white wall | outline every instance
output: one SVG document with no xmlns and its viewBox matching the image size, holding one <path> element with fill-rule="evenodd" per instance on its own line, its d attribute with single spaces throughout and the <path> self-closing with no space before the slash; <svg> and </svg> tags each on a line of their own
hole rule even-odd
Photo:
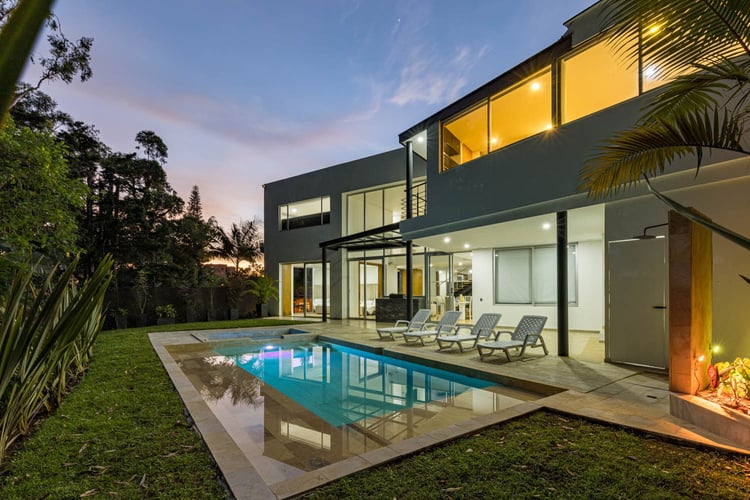
<svg viewBox="0 0 750 500">
<path fill-rule="evenodd" d="M 604 295 L 603 256 L 603 244 L 601 240 L 577 242 L 578 274 L 578 305 L 569 307 L 569 328 L 573 330 L 585 330 L 598 331 L 603 327 Z M 524 314 L 546 315 L 548 319 L 545 328 L 557 328 L 557 305 L 542 306 L 493 304 L 494 257 L 492 249 L 474 250 L 472 255 L 473 277 L 473 314 L 475 319 L 484 312 L 497 312 L 502 314 L 500 325 L 510 327 L 515 326 Z"/>
</svg>

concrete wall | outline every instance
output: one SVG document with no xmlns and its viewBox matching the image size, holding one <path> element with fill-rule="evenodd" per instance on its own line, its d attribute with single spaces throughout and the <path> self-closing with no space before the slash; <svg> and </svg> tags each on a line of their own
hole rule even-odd
<svg viewBox="0 0 750 500">
<path fill-rule="evenodd" d="M 740 278 L 738 274 L 750 275 L 750 252 L 719 236 L 713 235 L 713 342 L 721 349 L 714 357 L 714 361 L 731 360 L 738 356 L 750 357 L 750 286 Z M 665 191 L 673 198 L 684 205 L 694 207 L 716 221 L 743 235 L 750 236 L 750 160 L 745 159 L 718 166 L 702 168 L 696 180 L 692 174 L 680 175 L 684 187 L 676 187 Z M 606 241 L 628 238 L 641 232 L 645 226 L 667 222 L 667 208 L 653 196 L 649 195 L 628 200 L 606 204 Z M 726 177 L 732 175 L 737 178 L 721 178 Z M 705 180 L 704 184 L 695 184 Z"/>
<path fill-rule="evenodd" d="M 264 188 L 264 241 L 266 274 L 276 279 L 280 278 L 280 263 L 321 262 L 322 253 L 318 243 L 342 237 L 345 220 L 343 193 L 365 189 L 370 187 L 405 181 L 406 155 L 404 148 L 394 150 L 266 184 Z M 313 198 L 330 195 L 331 207 L 330 224 L 283 231 L 279 231 L 279 205 Z M 341 271 L 345 264 L 342 260 L 341 251 L 326 253 L 331 266 L 331 281 L 329 290 L 331 301 L 331 317 L 342 317 L 341 305 L 345 291 Z M 425 176 L 425 161 L 415 156 L 414 165 L 414 176 Z M 269 308 L 272 314 L 279 314 L 278 303 L 272 303 Z"/>
</svg>

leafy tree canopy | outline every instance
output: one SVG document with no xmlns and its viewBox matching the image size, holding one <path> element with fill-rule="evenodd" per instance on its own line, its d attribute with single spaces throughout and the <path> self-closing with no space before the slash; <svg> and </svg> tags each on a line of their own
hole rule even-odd
<svg viewBox="0 0 750 500">
<path fill-rule="evenodd" d="M 75 243 L 77 226 L 76 217 L 82 207 L 82 201 L 86 194 L 86 188 L 80 180 L 71 178 L 64 155 L 64 146 L 48 132 L 33 131 L 26 127 L 18 128 L 10 118 L 0 130 L 0 215 L 0 240 L 5 248 L 3 257 L 7 259 L 18 259 L 23 260 L 33 253 L 41 254 L 55 260 L 77 250 Z"/>
</svg>

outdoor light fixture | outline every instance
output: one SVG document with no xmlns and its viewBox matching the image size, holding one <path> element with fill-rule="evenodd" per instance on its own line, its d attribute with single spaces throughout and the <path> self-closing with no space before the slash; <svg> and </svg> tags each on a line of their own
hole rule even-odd
<svg viewBox="0 0 750 500">
<path fill-rule="evenodd" d="M 466 249 L 470 248 L 470 245 L 467 243 L 466 243 L 462 246 Z"/>
<path fill-rule="evenodd" d="M 444 243 L 449 243 L 451 241 L 450 237 L 444 237 L 443 240 Z"/>
<path fill-rule="evenodd" d="M 654 228 L 666 226 L 669 224 L 667 223 L 658 224 L 647 226 L 643 229 L 643 233 L 638 235 L 633 236 L 632 239 L 641 240 L 654 239 L 658 236 L 650 234 L 647 234 L 647 231 Z"/>
<path fill-rule="evenodd" d="M 548 230 L 552 228 L 551 223 L 547 222 L 546 222 L 542 224 L 542 229 L 544 230 Z"/>
</svg>

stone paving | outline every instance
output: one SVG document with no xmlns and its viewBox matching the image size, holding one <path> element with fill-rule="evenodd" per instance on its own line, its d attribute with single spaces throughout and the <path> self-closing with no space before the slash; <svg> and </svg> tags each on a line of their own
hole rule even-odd
<svg viewBox="0 0 750 500">
<path fill-rule="evenodd" d="M 547 396 L 533 401 L 527 401 L 503 411 L 456 424 L 375 450 L 272 485 L 266 485 L 239 451 L 236 444 L 221 432 L 195 389 L 182 377 L 180 368 L 165 349 L 165 345 L 185 342 L 185 332 L 151 334 L 152 342 L 197 426 L 223 473 L 230 488 L 237 498 L 289 498 L 337 478 L 371 467 L 503 421 L 544 408 L 620 425 L 702 445 L 749 453 L 738 445 L 670 415 L 668 382 L 665 374 L 649 372 L 603 362 L 604 350 L 597 333 L 569 332 L 569 357 L 557 357 L 556 331 L 545 331 L 544 336 L 551 354 L 546 357 L 540 348 L 528 351 L 521 360 L 507 361 L 502 353 L 480 362 L 476 349 L 461 353 L 457 349 L 438 351 L 436 346 L 411 346 L 398 341 L 381 341 L 375 331 L 376 323 L 369 321 L 336 320 L 323 323 L 308 323 L 303 328 L 319 336 L 380 350 L 387 355 L 404 359 L 418 358 L 422 364 L 447 367 L 468 375 L 480 371 L 493 376 L 505 385 Z"/>
</svg>

